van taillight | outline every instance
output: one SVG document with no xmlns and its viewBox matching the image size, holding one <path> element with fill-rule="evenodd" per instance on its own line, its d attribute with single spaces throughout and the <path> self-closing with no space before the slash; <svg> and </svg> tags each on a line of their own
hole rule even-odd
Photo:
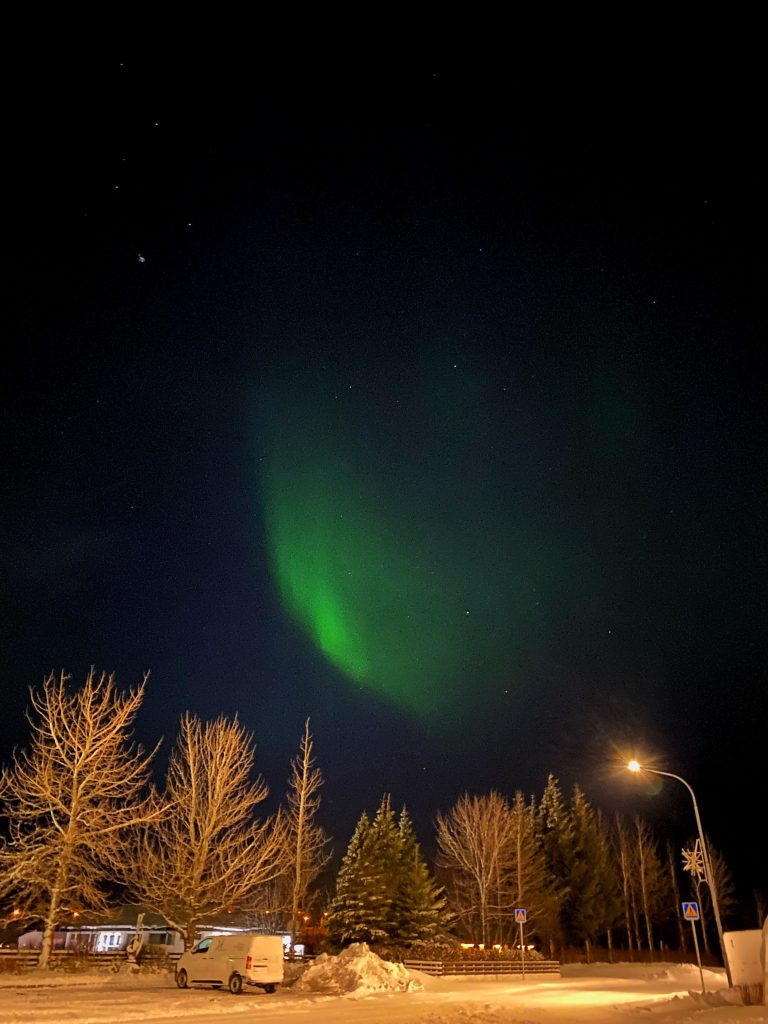
<svg viewBox="0 0 768 1024">
<path fill-rule="evenodd" d="M 246 970 L 250 970 L 252 967 L 252 956 L 248 954 L 246 961 Z"/>
</svg>

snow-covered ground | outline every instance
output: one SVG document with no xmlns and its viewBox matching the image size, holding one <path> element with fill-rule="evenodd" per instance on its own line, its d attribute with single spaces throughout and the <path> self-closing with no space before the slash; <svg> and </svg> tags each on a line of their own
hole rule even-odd
<svg viewBox="0 0 768 1024">
<path fill-rule="evenodd" d="M 0 975 L 0 1024 L 168 1024 L 183 1021 L 193 1024 L 236 1024 L 290 1022 L 297 1024 L 545 1024 L 643 1024 L 731 1024 L 768 1022 L 768 1007 L 742 1006 L 726 986 L 723 972 L 705 971 L 706 995 L 701 995 L 699 969 L 674 965 L 577 965 L 564 967 L 561 976 L 530 977 L 434 978 L 386 965 L 362 946 L 337 958 L 324 958 L 271 996 L 258 991 L 236 996 L 224 991 L 201 988 L 182 991 L 175 989 L 172 975 L 87 974 L 76 976 Z"/>
</svg>

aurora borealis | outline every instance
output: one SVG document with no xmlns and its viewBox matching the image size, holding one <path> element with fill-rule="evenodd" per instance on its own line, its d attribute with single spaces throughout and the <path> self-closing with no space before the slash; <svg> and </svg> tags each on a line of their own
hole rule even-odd
<svg viewBox="0 0 768 1024">
<path fill-rule="evenodd" d="M 157 59 L 141 54 L 19 63 L 22 96 L 10 111 L 9 298 L 0 457 L 6 486 L 0 525 L 3 619 L 0 737 L 6 751 L 24 740 L 27 690 L 53 669 L 81 678 L 92 663 L 128 685 L 152 671 L 138 739 L 168 748 L 184 709 L 206 718 L 236 714 L 255 738 L 258 762 L 276 805 L 307 716 L 324 776 L 323 823 L 341 848 L 363 808 L 376 808 L 384 791 L 409 809 L 422 841 L 461 792 L 540 792 L 551 770 L 567 792 L 576 781 L 602 806 L 636 814 L 630 792 L 605 775 L 606 758 L 625 742 L 641 742 L 694 784 L 716 844 L 731 838 L 757 871 L 766 860 L 752 841 L 752 785 L 766 741 L 766 430 L 761 156 L 748 99 L 762 91 L 719 81 L 705 98 L 700 74 L 652 99 L 645 60 L 634 99 L 602 82 L 599 100 L 577 97 L 580 75 L 559 81 L 553 105 L 544 96 L 545 75 L 444 59 L 310 69 L 277 57 L 238 64 L 217 53 L 203 72 L 199 56 L 178 51 Z M 729 799 L 719 798 L 727 765 Z"/>
<path fill-rule="evenodd" d="M 417 714 L 436 716 L 454 700 L 457 690 L 475 675 L 478 687 L 500 678 L 522 631 L 534 631 L 537 585 L 541 585 L 542 565 L 522 527 L 513 533 L 492 474 L 501 470 L 496 459 L 485 465 L 476 458 L 478 434 L 487 429 L 479 386 L 468 372 L 452 364 L 413 384 L 399 389 L 400 403 L 372 401 L 369 387 L 324 384 L 312 389 L 303 384 L 298 401 L 281 403 L 281 414 L 269 433 L 264 490 L 267 531 L 275 575 L 286 610 L 299 621 L 323 653 L 350 680 Z"/>
</svg>

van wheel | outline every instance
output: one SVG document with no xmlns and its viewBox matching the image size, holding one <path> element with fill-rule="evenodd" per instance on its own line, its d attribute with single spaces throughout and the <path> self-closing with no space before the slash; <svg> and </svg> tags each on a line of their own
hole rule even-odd
<svg viewBox="0 0 768 1024">
<path fill-rule="evenodd" d="M 176 984 L 179 989 L 186 989 L 188 986 L 188 976 L 186 970 L 182 969 L 176 973 Z"/>
<path fill-rule="evenodd" d="M 273 994 L 276 990 L 276 985 L 272 984 L 265 984 L 264 989 L 265 993 L 269 994 Z"/>
<path fill-rule="evenodd" d="M 243 988 L 243 979 L 239 974 L 233 973 L 229 980 L 228 987 L 230 992 L 236 995 L 241 993 Z"/>
</svg>

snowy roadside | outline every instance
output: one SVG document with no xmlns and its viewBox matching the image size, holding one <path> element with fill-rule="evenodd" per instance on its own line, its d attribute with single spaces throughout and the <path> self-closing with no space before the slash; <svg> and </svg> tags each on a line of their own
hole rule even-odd
<svg viewBox="0 0 768 1024">
<path fill-rule="evenodd" d="M 638 1022 L 638 1014 L 656 1024 L 768 1024 L 768 1007 L 739 1006 L 737 993 L 727 989 L 723 971 L 705 971 L 706 994 L 701 994 L 698 968 L 667 964 L 570 965 L 563 968 L 562 976 L 522 979 L 518 976 L 466 977 L 431 977 L 382 961 L 363 945 L 348 949 L 338 957 L 321 957 L 272 996 L 256 991 L 239 996 L 207 988 L 178 991 L 170 974 L 89 973 L 53 975 L 40 979 L 33 970 L 22 975 L 0 975 L 0 1024 L 168 1024 L 185 1021 L 195 1024 L 216 1024 L 228 1019 L 266 1024 L 310 1018 L 313 1024 L 616 1024 Z"/>
</svg>

